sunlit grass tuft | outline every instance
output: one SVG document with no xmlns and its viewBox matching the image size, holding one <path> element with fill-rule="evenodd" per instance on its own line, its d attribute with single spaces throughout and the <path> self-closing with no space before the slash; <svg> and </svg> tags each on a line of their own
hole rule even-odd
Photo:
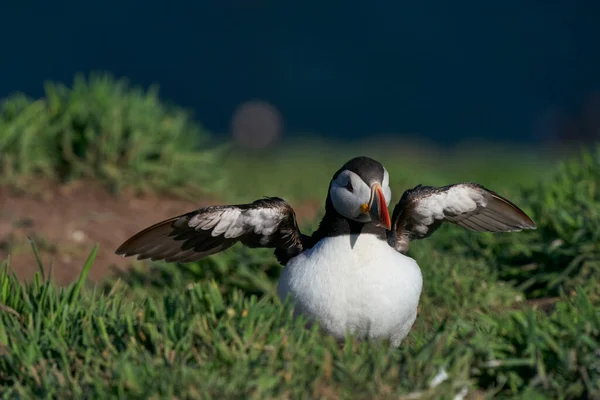
<svg viewBox="0 0 600 400">
<path fill-rule="evenodd" d="M 0 181 L 23 188 L 39 177 L 55 179 L 62 182 L 83 178 L 95 178 L 112 190 L 133 189 L 140 191 L 168 191 L 173 194 L 210 193 L 223 188 L 224 172 L 219 166 L 223 148 L 208 148 L 208 133 L 195 122 L 188 111 L 165 103 L 160 100 L 157 86 L 146 90 L 131 85 L 124 79 L 116 79 L 106 74 L 92 74 L 87 78 L 81 75 L 75 78 L 72 87 L 53 82 L 46 83 L 44 98 L 32 99 L 17 93 L 2 102 L 0 109 Z"/>
</svg>

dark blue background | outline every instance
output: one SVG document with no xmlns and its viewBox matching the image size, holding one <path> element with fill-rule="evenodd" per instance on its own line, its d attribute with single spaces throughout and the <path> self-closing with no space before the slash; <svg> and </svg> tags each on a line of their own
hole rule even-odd
<svg viewBox="0 0 600 400">
<path fill-rule="evenodd" d="M 577 120 L 594 95 L 600 93 L 600 1 L 440 1 L 408 2 L 349 0 L 344 1 L 300 2 L 246 0 L 194 1 L 135 1 L 117 0 L 91 1 L 5 0 L 0 7 L 0 33 L 3 39 L 0 66 L 0 97 L 18 90 L 33 96 L 42 96 L 44 80 L 59 80 L 70 84 L 75 73 L 96 70 L 108 71 L 145 86 L 157 82 L 164 98 L 193 109 L 197 118 L 212 132 L 227 133 L 234 108 L 243 101 L 258 98 L 274 104 L 284 116 L 287 132 L 316 132 L 329 135 L 355 137 L 372 133 L 414 132 L 444 142 L 474 137 L 515 140 L 535 140 L 534 125 L 545 118 L 554 121 L 558 117 Z"/>
</svg>

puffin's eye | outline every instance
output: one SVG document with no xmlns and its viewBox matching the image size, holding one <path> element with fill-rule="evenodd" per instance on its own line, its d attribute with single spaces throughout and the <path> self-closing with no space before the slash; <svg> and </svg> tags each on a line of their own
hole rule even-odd
<svg viewBox="0 0 600 400">
<path fill-rule="evenodd" d="M 348 182 L 346 186 L 346 189 L 351 192 L 353 192 L 353 187 L 351 183 L 352 182 Z"/>
</svg>

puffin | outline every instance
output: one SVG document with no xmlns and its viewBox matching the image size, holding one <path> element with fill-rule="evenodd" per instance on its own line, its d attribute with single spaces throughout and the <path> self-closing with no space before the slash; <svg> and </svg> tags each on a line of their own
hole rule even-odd
<svg viewBox="0 0 600 400">
<path fill-rule="evenodd" d="M 246 204 L 207 206 L 154 224 L 129 238 L 116 250 L 116 254 L 126 257 L 184 263 L 193 262 L 225 250 L 239 242 L 249 248 L 274 248 L 274 255 L 283 268 L 277 284 L 278 297 L 283 302 L 290 301 L 295 316 L 303 315 L 308 327 L 316 322 L 340 343 L 350 334 L 361 340 L 386 340 L 393 347 L 398 347 L 409 333 L 415 321 L 423 284 L 421 269 L 417 262 L 407 254 L 410 242 L 428 237 L 446 221 L 473 231 L 488 232 L 516 232 L 537 227 L 534 221 L 514 203 L 479 184 L 468 182 L 438 187 L 418 185 L 405 191 L 395 206 L 391 216 L 388 209 L 392 196 L 388 172 L 380 162 L 361 155 L 346 162 L 332 177 L 325 202 L 325 213 L 316 230 L 310 235 L 303 234 L 298 227 L 294 209 L 280 197 L 265 197 Z"/>
</svg>

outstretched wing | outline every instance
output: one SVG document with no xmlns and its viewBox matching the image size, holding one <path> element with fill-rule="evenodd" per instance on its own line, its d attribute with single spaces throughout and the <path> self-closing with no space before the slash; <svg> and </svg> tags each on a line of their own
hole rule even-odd
<svg viewBox="0 0 600 400">
<path fill-rule="evenodd" d="M 445 220 L 472 230 L 490 232 L 512 232 L 527 229 L 535 229 L 536 225 L 529 216 L 513 203 L 508 200 L 478 184 L 472 183 L 461 183 L 437 188 L 419 185 L 405 192 L 393 211 L 392 220 L 392 227 L 388 237 L 390 244 L 400 252 L 405 253 L 411 240 L 422 239 L 431 235 Z"/>
<path fill-rule="evenodd" d="M 239 242 L 249 247 L 275 248 L 275 254 L 279 261 L 283 264 L 303 250 L 303 237 L 298 228 L 294 212 L 291 206 L 280 198 L 271 197 L 254 201 L 250 204 L 213 206 L 203 208 L 160 222 L 145 229 L 128 239 L 116 250 L 116 254 L 127 256 L 138 255 L 137 259 L 165 260 L 169 262 L 192 262 L 224 250 Z"/>
</svg>

